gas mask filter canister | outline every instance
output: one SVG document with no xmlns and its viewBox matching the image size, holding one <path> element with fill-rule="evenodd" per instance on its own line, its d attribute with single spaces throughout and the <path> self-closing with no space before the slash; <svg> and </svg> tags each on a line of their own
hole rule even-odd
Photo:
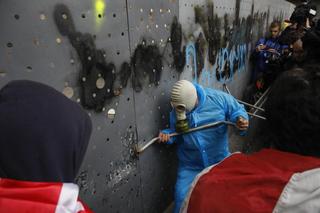
<svg viewBox="0 0 320 213">
<path fill-rule="evenodd" d="M 181 80 L 177 82 L 176 82 L 171 92 L 171 104 L 174 108 L 176 113 L 177 122 L 176 123 L 176 131 L 179 132 L 184 132 L 188 130 L 189 128 L 189 124 L 186 115 L 186 113 L 192 111 L 195 107 L 197 100 L 197 92 L 195 86 L 190 82 L 186 80 Z"/>
</svg>

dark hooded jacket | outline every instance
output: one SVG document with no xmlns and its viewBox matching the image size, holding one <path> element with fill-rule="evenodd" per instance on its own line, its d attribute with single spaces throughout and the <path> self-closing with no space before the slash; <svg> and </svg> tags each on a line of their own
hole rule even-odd
<svg viewBox="0 0 320 213">
<path fill-rule="evenodd" d="M 21 180 L 44 182 L 73 182 L 81 165 L 89 140 L 91 132 L 91 120 L 85 111 L 76 103 L 67 98 L 59 92 L 52 88 L 43 84 L 30 81 L 13 81 L 0 90 L 0 177 Z"/>
<path fill-rule="evenodd" d="M 38 83 L 30 81 L 13 81 L 0 90 L 0 211 L 13 213 L 30 212 L 88 213 L 92 211 L 83 203 L 78 199 L 79 187 L 73 183 L 84 157 L 89 140 L 92 126 L 90 118 L 81 106 L 67 98 L 59 92 L 48 86 Z"/>
</svg>

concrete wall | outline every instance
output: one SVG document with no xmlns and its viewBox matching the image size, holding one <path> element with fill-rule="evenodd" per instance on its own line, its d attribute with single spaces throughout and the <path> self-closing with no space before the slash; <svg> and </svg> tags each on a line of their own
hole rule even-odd
<svg viewBox="0 0 320 213">
<path fill-rule="evenodd" d="M 289 16 L 294 6 L 285 1 L 273 0 L 216 0 L 212 1 L 198 0 L 167 0 L 163 1 L 125 0 L 118 1 L 110 0 L 77 1 L 73 0 L 29 1 L 4 0 L 0 2 L 0 25 L 2 29 L 0 39 L 0 87 L 14 79 L 29 79 L 45 83 L 52 86 L 85 107 L 93 122 L 93 132 L 84 163 L 76 181 L 80 187 L 82 199 L 96 212 L 161 212 L 172 202 L 177 163 L 175 153 L 175 146 L 154 145 L 137 157 L 134 152 L 134 145 L 144 144 L 158 134 L 159 129 L 167 127 L 168 121 L 170 88 L 178 79 L 187 79 L 199 83 L 204 86 L 221 89 L 224 82 L 228 85 L 233 95 L 240 99 L 250 74 L 248 59 L 252 45 L 259 37 L 263 36 L 269 23 L 274 19 L 281 19 Z M 243 150 L 243 137 L 241 141 L 231 130 L 231 150 Z M 115 112 L 114 117 L 107 112 Z M 195 9 L 198 15 L 196 20 Z"/>
</svg>

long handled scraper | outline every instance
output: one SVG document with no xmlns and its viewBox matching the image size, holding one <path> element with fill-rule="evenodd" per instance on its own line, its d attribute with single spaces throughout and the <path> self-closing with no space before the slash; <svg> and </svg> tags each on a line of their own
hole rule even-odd
<svg viewBox="0 0 320 213">
<path fill-rule="evenodd" d="M 170 136 L 171 137 L 180 135 L 189 133 L 200 130 L 209 128 L 218 126 L 223 124 L 227 125 L 236 126 L 236 124 L 229 121 L 218 121 L 216 122 L 215 122 L 204 125 L 198 127 L 192 128 L 184 132 L 178 133 L 173 133 L 169 134 Z M 159 140 L 159 137 L 155 137 L 144 145 L 142 146 L 136 145 L 136 146 L 135 150 L 137 154 L 139 154 L 141 153 L 154 143 Z"/>
</svg>

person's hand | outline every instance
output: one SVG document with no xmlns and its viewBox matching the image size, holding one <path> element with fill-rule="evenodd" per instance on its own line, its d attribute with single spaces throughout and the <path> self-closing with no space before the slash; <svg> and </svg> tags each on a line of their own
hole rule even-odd
<svg viewBox="0 0 320 213">
<path fill-rule="evenodd" d="M 278 51 L 274 49 L 271 48 L 267 50 L 272 53 L 277 53 Z"/>
<path fill-rule="evenodd" d="M 166 143 L 170 140 L 170 136 L 171 135 L 167 134 L 160 132 L 158 138 L 159 136 L 159 138 L 158 142 L 161 143 Z"/>
<path fill-rule="evenodd" d="M 311 26 L 309 18 L 306 19 L 306 24 L 305 24 L 307 29 L 311 28 Z"/>
<path fill-rule="evenodd" d="M 256 47 L 256 51 L 258 51 L 258 52 L 266 48 L 266 45 L 260 44 Z"/>
<path fill-rule="evenodd" d="M 249 126 L 249 121 L 240 116 L 239 116 L 237 120 L 236 125 L 239 130 L 247 130 Z"/>
</svg>

